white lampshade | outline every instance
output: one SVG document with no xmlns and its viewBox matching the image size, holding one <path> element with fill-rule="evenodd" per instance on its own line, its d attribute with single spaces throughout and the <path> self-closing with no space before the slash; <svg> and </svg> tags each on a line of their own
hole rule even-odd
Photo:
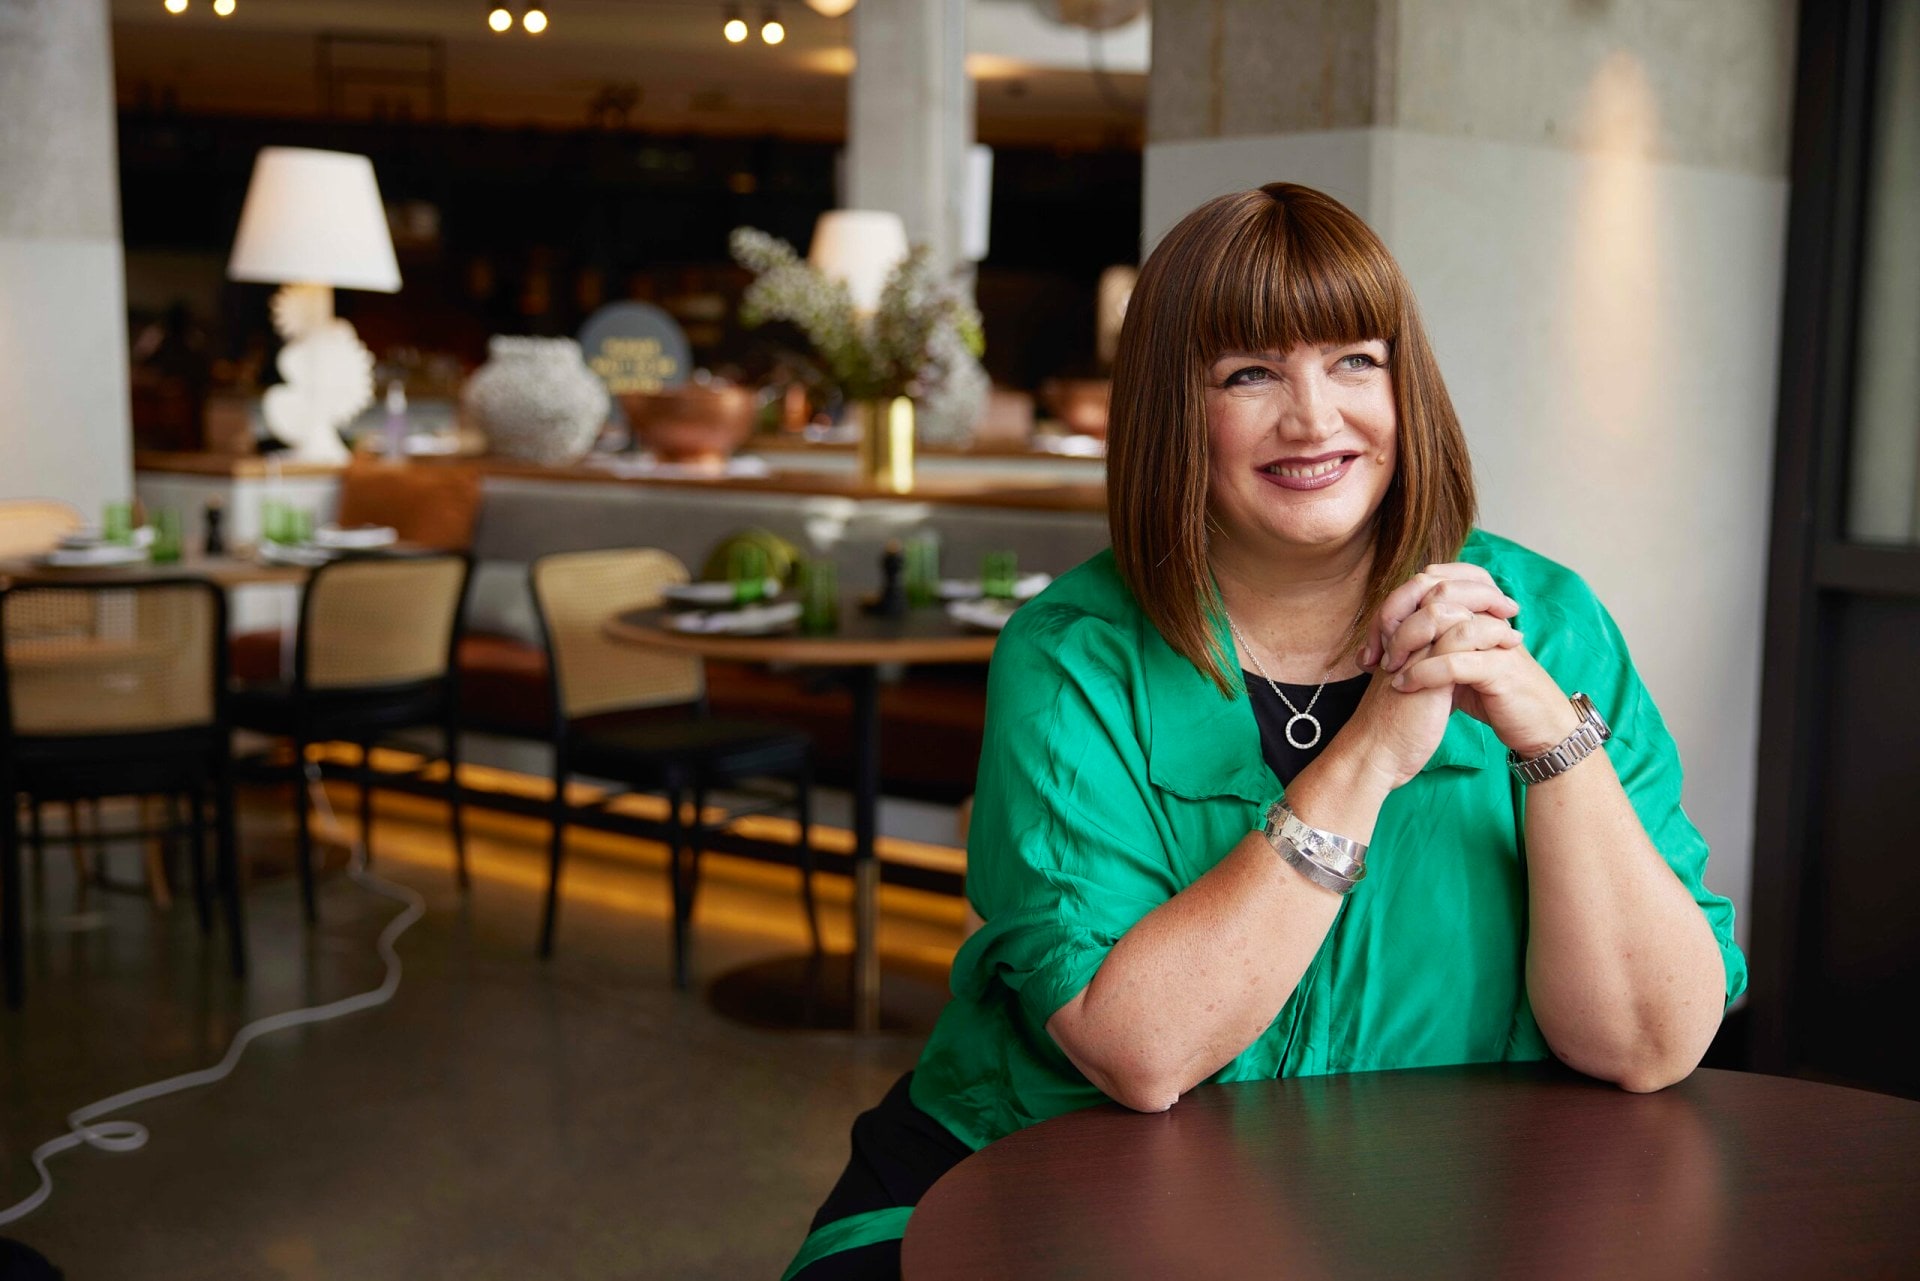
<svg viewBox="0 0 1920 1281">
<path fill-rule="evenodd" d="M 885 281 L 894 268 L 908 253 L 907 239 L 903 220 L 892 212 L 868 210 L 835 210 L 822 214 L 817 222 L 808 260 L 829 278 L 846 282 L 856 310 L 870 312 L 876 310 Z"/>
<path fill-rule="evenodd" d="M 229 278 L 239 281 L 328 285 L 392 293 L 402 284 L 387 222 L 370 159 L 361 155 L 301 148 L 266 147 L 257 154 L 228 267 Z"/>
</svg>

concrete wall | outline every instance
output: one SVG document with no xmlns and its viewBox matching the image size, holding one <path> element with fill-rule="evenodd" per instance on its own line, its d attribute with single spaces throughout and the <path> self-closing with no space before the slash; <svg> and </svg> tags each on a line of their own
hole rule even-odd
<svg viewBox="0 0 1920 1281">
<path fill-rule="evenodd" d="M 1682 749 L 1688 810 L 1715 848 L 1708 880 L 1744 912 L 1750 887 L 1763 594 L 1785 225 L 1787 129 L 1791 95 L 1792 5 L 1769 0 L 1388 0 L 1357 19 L 1342 6 L 1278 5 L 1267 12 L 1298 19 L 1267 37 L 1311 79 L 1332 65 L 1375 74 L 1371 89 L 1306 99 L 1268 93 L 1269 120 L 1197 115 L 1192 89 L 1151 97 L 1142 240 L 1148 247 L 1183 213 L 1210 196 L 1282 178 L 1321 187 L 1350 204 L 1381 232 L 1413 283 L 1474 452 L 1485 524 L 1580 570 L 1612 608 Z M 1240 78 L 1285 75 L 1284 59 L 1261 71 L 1250 54 L 1195 55 L 1211 13 L 1255 5 L 1164 0 L 1156 9 L 1154 67 L 1199 65 L 1229 102 L 1259 101 Z M 1353 28 L 1372 34 L 1371 49 L 1355 50 Z"/>
<path fill-rule="evenodd" d="M 130 496 L 131 442 L 111 61 L 106 0 L 0 0 L 0 497 L 40 496 L 64 499 L 96 519 L 101 503 Z"/>
</svg>

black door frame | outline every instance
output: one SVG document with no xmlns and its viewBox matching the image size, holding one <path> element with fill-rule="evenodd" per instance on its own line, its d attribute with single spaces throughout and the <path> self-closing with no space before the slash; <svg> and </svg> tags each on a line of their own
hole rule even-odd
<svg viewBox="0 0 1920 1281">
<path fill-rule="evenodd" d="M 1824 739 L 1822 656 L 1832 652 L 1834 617 L 1841 599 L 1866 595 L 1920 600 L 1920 547 L 1848 543 L 1844 519 L 1854 378 L 1880 5 L 1876 0 L 1805 0 L 1800 11 L 1774 481 L 1760 710 L 1751 935 L 1751 1064 L 1760 1071 L 1790 1073 L 1798 1062 L 1794 1001 L 1816 827 L 1826 787 L 1818 746 Z"/>
</svg>

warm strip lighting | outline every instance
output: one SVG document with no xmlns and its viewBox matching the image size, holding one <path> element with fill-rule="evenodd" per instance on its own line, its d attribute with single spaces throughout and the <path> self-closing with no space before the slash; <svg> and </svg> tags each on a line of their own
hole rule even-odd
<svg viewBox="0 0 1920 1281">
<path fill-rule="evenodd" d="M 760 32 L 762 40 L 769 45 L 777 45 L 783 41 L 786 33 L 783 24 L 774 18 L 769 18 L 763 25 Z"/>
<path fill-rule="evenodd" d="M 523 27 L 529 34 L 538 35 L 545 31 L 548 26 L 548 18 L 543 9 L 535 7 L 527 10 L 523 18 Z"/>
<path fill-rule="evenodd" d="M 742 18 L 734 17 L 728 19 L 723 26 L 723 34 L 728 42 L 736 44 L 744 42 L 748 38 L 749 28 Z"/>
<path fill-rule="evenodd" d="M 497 33 L 504 33 L 511 29 L 514 21 L 511 12 L 504 7 L 494 7 L 488 15 L 488 25 L 491 30 Z"/>
<path fill-rule="evenodd" d="M 222 18 L 229 17 L 235 12 L 236 0 L 213 0 L 213 13 Z"/>
<path fill-rule="evenodd" d="M 188 0 L 164 0 L 164 6 L 167 12 L 177 15 L 185 12 L 188 6 Z"/>
</svg>

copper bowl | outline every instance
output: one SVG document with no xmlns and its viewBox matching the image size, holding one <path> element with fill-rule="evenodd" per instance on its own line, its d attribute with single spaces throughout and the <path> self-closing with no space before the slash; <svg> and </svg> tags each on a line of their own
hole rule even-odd
<svg viewBox="0 0 1920 1281">
<path fill-rule="evenodd" d="M 1043 383 L 1039 390 L 1039 397 L 1048 410 L 1074 433 L 1104 439 L 1107 431 L 1111 381 L 1106 379 L 1054 378 Z"/>
<path fill-rule="evenodd" d="M 727 384 L 705 384 L 666 389 L 653 393 L 623 393 L 618 397 L 636 441 L 648 448 L 660 462 L 680 464 L 725 463 L 749 437 L 754 426 L 755 398 L 747 389 Z"/>
</svg>

